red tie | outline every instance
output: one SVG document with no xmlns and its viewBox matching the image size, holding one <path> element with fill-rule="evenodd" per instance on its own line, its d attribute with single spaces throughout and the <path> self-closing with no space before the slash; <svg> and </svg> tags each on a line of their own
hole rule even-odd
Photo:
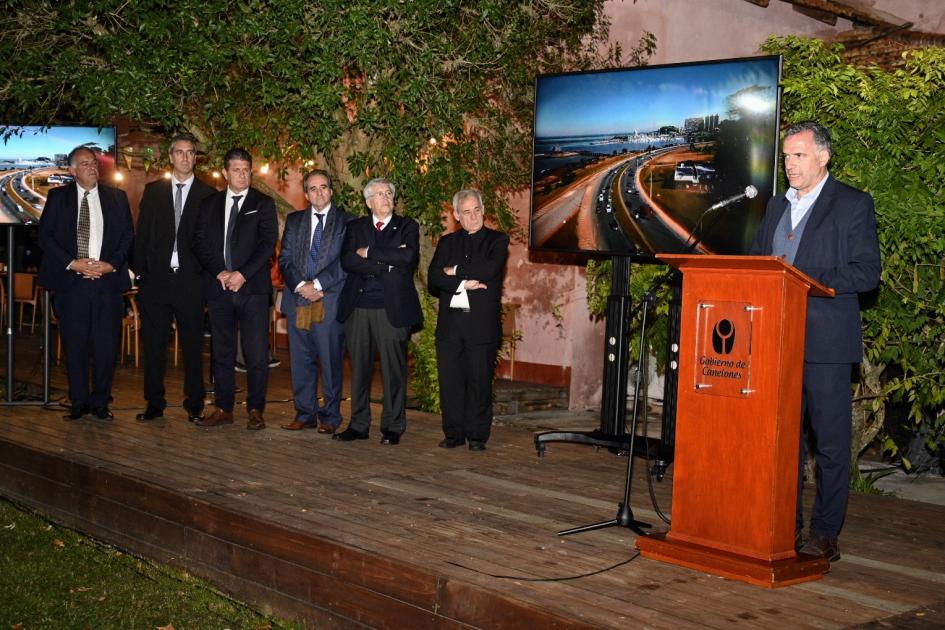
<svg viewBox="0 0 945 630">
<path fill-rule="evenodd" d="M 377 231 L 381 231 L 383 229 L 384 225 L 385 224 L 381 221 L 379 221 L 376 223 L 376 227 Z"/>
</svg>

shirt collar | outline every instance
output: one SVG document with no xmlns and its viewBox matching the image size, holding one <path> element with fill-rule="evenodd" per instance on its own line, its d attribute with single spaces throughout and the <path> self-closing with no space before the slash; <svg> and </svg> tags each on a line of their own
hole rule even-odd
<svg viewBox="0 0 945 630">
<path fill-rule="evenodd" d="M 184 184 L 185 187 L 189 187 L 193 182 L 196 177 L 192 174 L 190 177 L 185 180 L 177 180 L 172 174 L 172 184 Z"/>
<path fill-rule="evenodd" d="M 321 215 L 323 218 L 327 216 L 328 212 L 333 208 L 330 202 L 324 209 L 320 211 L 316 210 L 313 206 L 310 205 L 310 209 L 313 215 L 316 214 Z"/>
<path fill-rule="evenodd" d="M 98 190 L 97 185 L 93 188 L 87 191 L 80 185 L 77 182 L 76 184 L 80 199 L 86 191 L 92 196 L 97 194 Z"/>
<path fill-rule="evenodd" d="M 383 224 L 381 229 L 385 228 L 389 224 L 393 217 L 393 213 L 385 219 L 380 219 L 372 214 L 372 225 L 376 225 L 379 221 Z"/>
<path fill-rule="evenodd" d="M 798 199 L 796 188 L 789 188 L 785 195 L 789 202 L 793 204 L 800 202 L 804 202 L 811 205 L 817 199 L 830 175 L 829 170 L 819 183 L 809 192 Z"/>
</svg>

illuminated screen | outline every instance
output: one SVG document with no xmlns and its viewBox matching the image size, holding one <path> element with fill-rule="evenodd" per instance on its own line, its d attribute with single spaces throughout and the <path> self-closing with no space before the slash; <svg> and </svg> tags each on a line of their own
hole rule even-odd
<svg viewBox="0 0 945 630">
<path fill-rule="evenodd" d="M 775 185 L 781 58 L 775 56 L 603 71 L 538 76 L 536 90 L 529 244 L 535 250 L 624 254 L 646 262 L 657 253 L 680 253 L 691 251 L 720 254 L 746 254 Z M 742 192 L 750 185 L 758 191 L 754 199 L 740 199 L 718 209 L 709 208 Z"/>
<path fill-rule="evenodd" d="M 49 189 L 71 183 L 73 179 L 68 170 L 67 157 L 70 151 L 79 146 L 86 146 L 96 154 L 99 163 L 100 181 L 110 178 L 115 171 L 116 161 L 116 133 L 114 128 L 59 126 L 46 127 L 1 125 L 0 130 L 0 197 L 0 224 L 36 223 L 40 217 Z"/>
</svg>

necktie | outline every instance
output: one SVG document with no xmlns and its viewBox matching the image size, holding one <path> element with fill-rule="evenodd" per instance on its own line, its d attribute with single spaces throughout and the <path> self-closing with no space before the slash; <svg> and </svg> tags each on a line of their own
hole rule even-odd
<svg viewBox="0 0 945 630">
<path fill-rule="evenodd" d="M 179 229 L 180 221 L 182 213 L 183 198 L 182 197 L 182 190 L 185 185 L 186 184 L 176 183 L 177 188 L 174 201 L 175 223 L 175 235 L 173 251 L 177 253 L 177 233 Z"/>
<path fill-rule="evenodd" d="M 230 211 L 226 232 L 224 246 L 224 257 L 226 269 L 232 271 L 232 259 L 231 255 L 232 239 L 239 210 L 239 201 L 243 195 L 237 195 L 232 197 L 233 201 Z"/>
<path fill-rule="evenodd" d="M 378 221 L 376 224 L 376 229 L 377 231 L 381 231 L 383 229 L 384 225 L 385 224 L 381 221 Z"/>
<path fill-rule="evenodd" d="M 315 217 L 317 218 L 317 222 L 312 239 L 310 253 L 308 261 L 307 273 L 308 279 L 314 279 L 319 250 L 323 235 L 323 223 L 321 214 L 315 213 Z"/>
<path fill-rule="evenodd" d="M 88 198 L 89 192 L 85 191 L 80 205 L 77 229 L 77 258 L 89 258 L 90 221 L 90 210 Z"/>
</svg>

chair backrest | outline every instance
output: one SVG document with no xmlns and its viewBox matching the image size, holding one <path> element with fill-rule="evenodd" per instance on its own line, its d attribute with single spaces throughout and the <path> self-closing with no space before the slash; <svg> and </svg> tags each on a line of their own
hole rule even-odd
<svg viewBox="0 0 945 630">
<path fill-rule="evenodd" d="M 125 313 L 123 317 L 123 324 L 135 328 L 139 326 L 140 319 L 139 310 L 136 301 L 136 292 L 127 292 L 122 296 L 127 300 Z"/>
<path fill-rule="evenodd" d="M 22 301 L 33 301 L 35 293 L 35 283 L 36 275 L 31 273 L 15 273 L 14 280 L 14 299 Z"/>
</svg>

